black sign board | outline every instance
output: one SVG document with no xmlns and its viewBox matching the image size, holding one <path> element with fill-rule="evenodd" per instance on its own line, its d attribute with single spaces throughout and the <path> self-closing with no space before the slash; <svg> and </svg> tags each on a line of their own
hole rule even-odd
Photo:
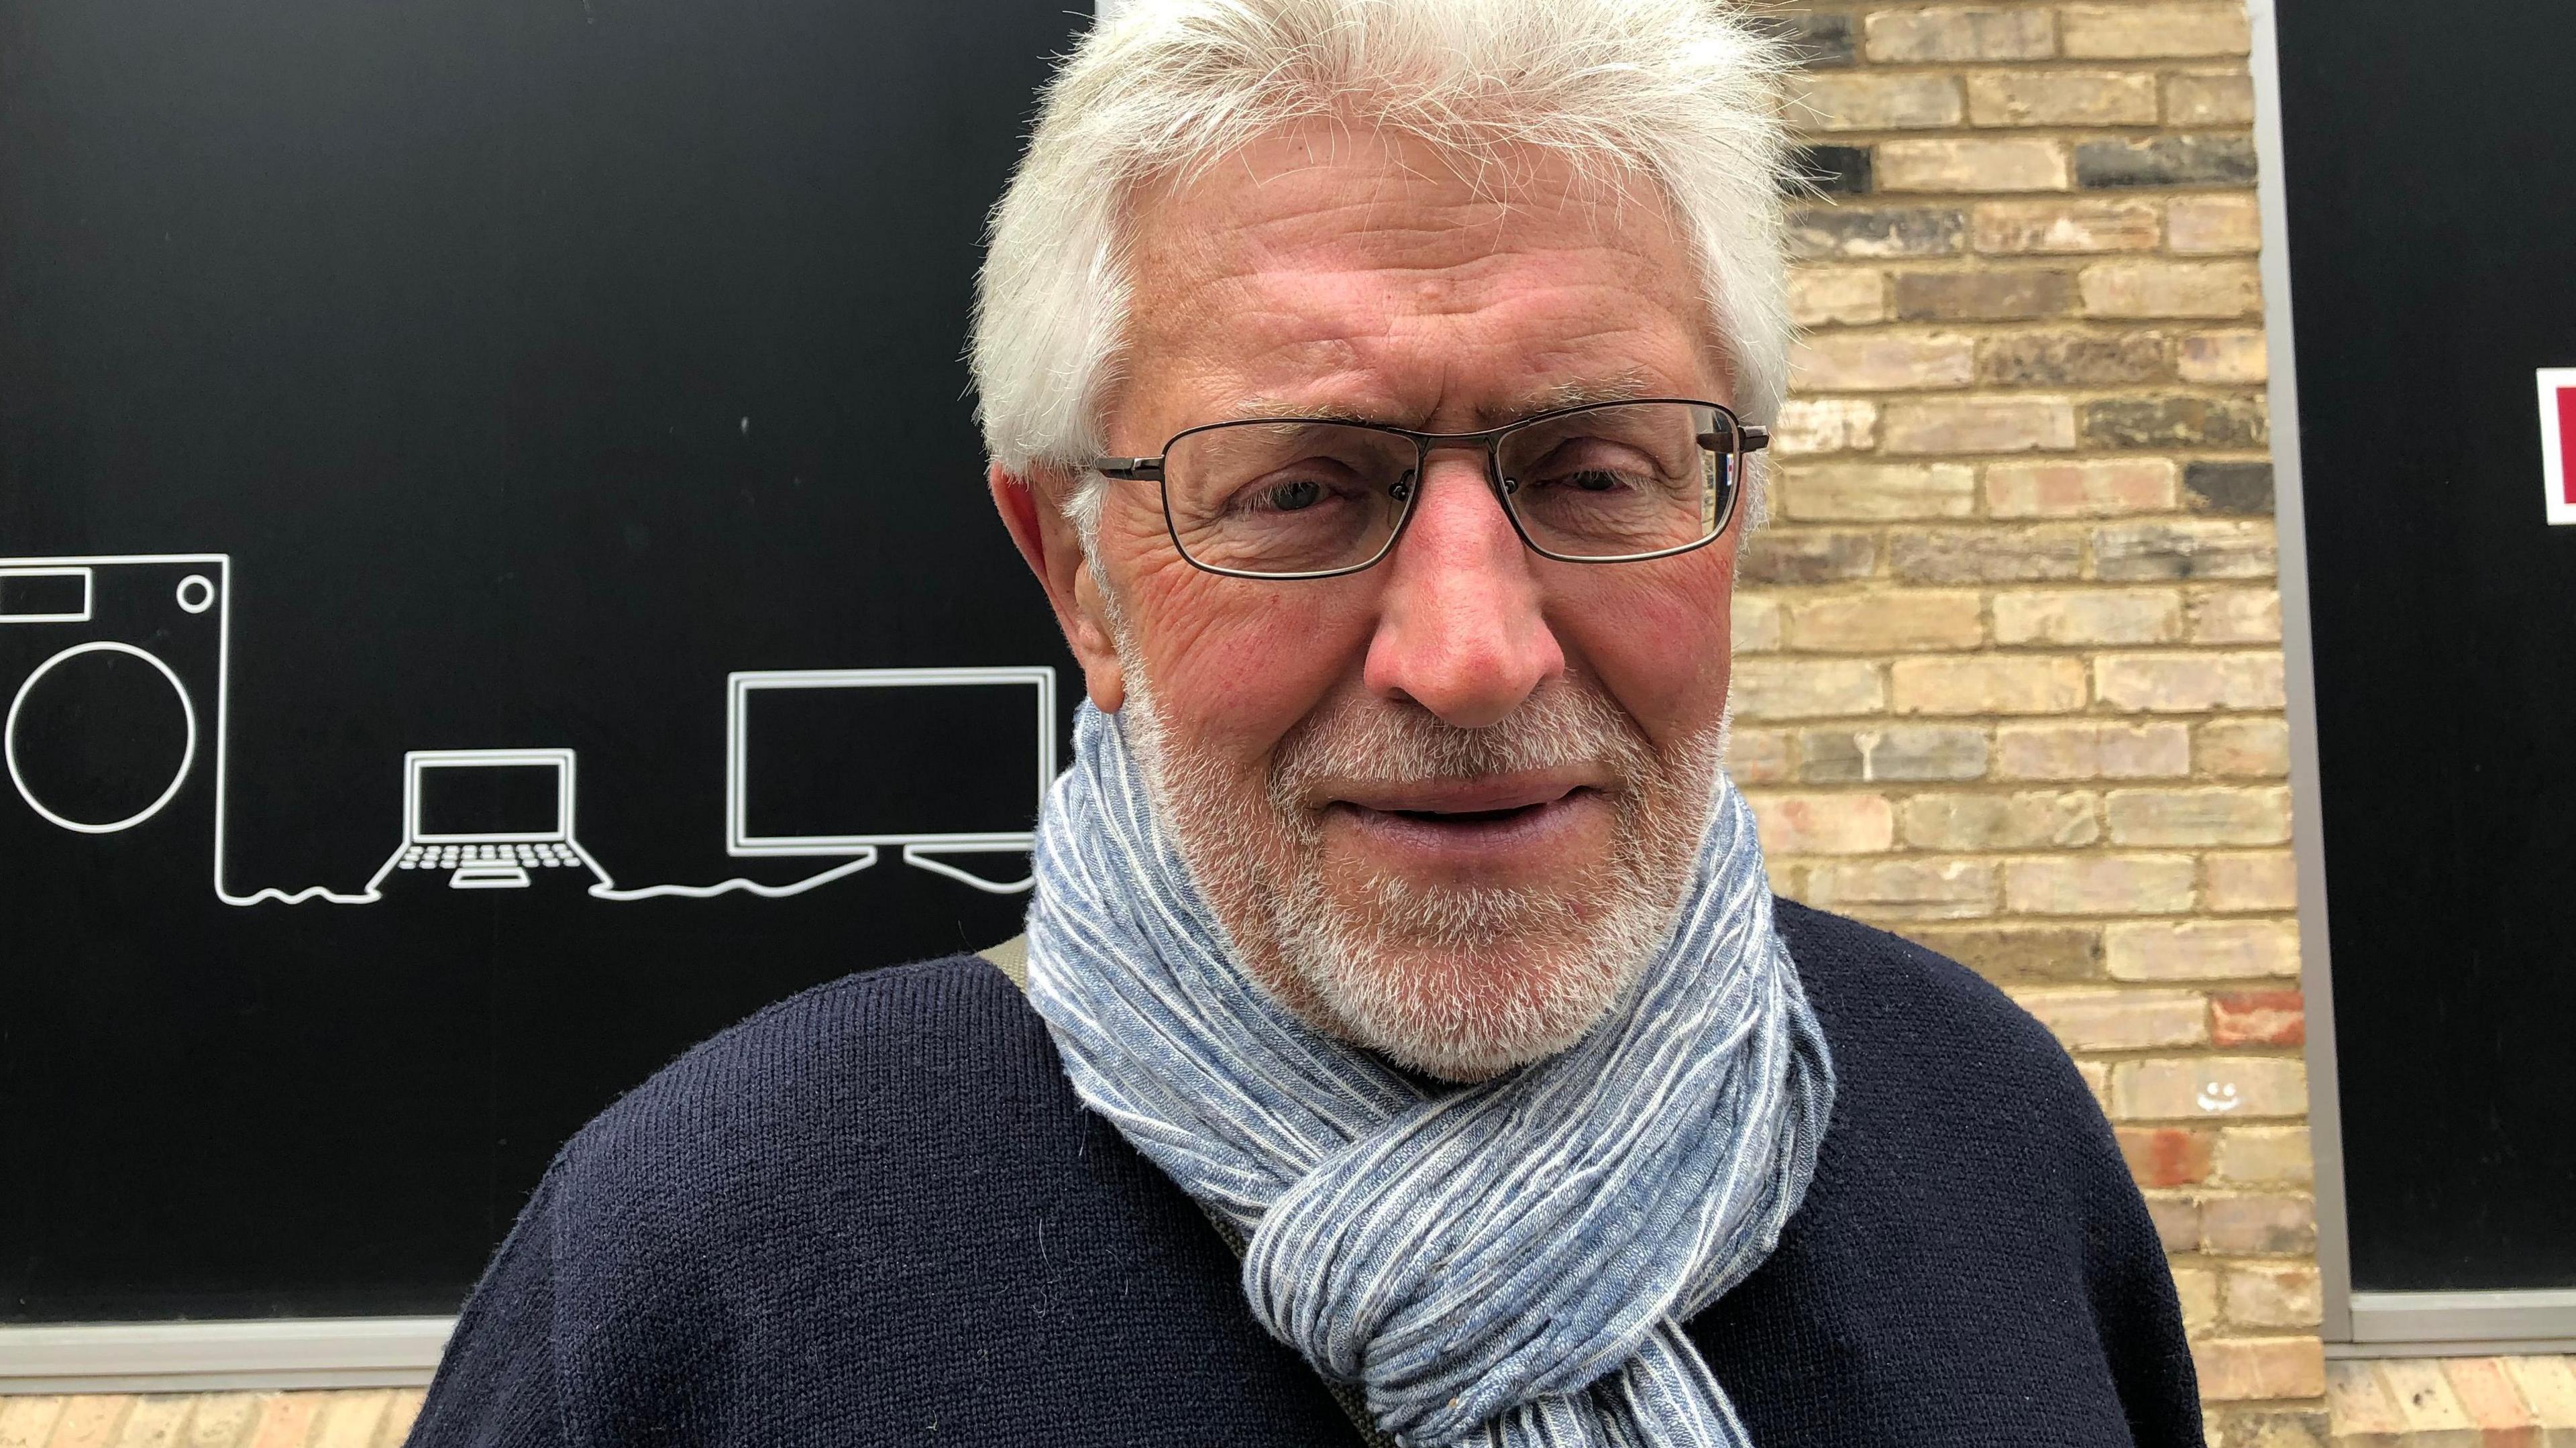
<svg viewBox="0 0 2576 1448">
<path fill-rule="evenodd" d="M 1059 4 L 657 0 L 29 0 L 0 28 L 0 702 L 9 708 L 0 851 L 0 1318 L 37 1321 L 452 1311 L 565 1135 L 678 1051 L 773 999 L 852 971 L 989 944 L 1016 932 L 1027 834 L 1079 680 L 985 497 L 961 350 L 981 224 L 1023 139 L 1036 87 L 1088 18 Z"/>
<path fill-rule="evenodd" d="M 2441 25 L 2402 0 L 2282 4 L 2278 24 L 2325 853 L 2352 1286 L 2365 1291 L 2576 1287 L 2576 772 L 2576 487 L 2543 448 L 2558 413 L 2541 371 L 2576 366 L 2576 137 L 2560 105 L 2576 67 L 2576 25 L 2554 0 L 2503 0 Z"/>
</svg>

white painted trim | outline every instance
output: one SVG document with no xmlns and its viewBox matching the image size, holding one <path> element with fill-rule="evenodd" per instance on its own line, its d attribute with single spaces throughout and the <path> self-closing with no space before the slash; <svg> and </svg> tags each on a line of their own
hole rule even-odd
<svg viewBox="0 0 2576 1448">
<path fill-rule="evenodd" d="M 428 1384 L 455 1324 L 451 1317 L 367 1318 L 0 1326 L 0 1394 L 72 1392 L 152 1392 L 410 1386 Z"/>
</svg>

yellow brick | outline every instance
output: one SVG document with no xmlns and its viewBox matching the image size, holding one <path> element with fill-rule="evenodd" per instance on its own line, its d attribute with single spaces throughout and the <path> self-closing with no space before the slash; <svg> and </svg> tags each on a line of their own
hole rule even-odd
<svg viewBox="0 0 2576 1448">
<path fill-rule="evenodd" d="M 260 1405 L 260 1413 L 245 1448 L 306 1448 L 323 1406 L 322 1395 L 308 1392 L 291 1392 L 263 1396 Z"/>
<path fill-rule="evenodd" d="M 2015 991 L 2014 1000 L 2050 1030 L 2069 1051 L 2106 1051 L 2198 1046 L 2207 1042 L 2207 1013 L 2205 997 L 2189 991 L 2078 988 Z"/>
<path fill-rule="evenodd" d="M 2190 739 L 2186 726 L 2172 723 L 2133 724 L 2085 721 L 2058 723 L 2006 724 L 1997 731 L 1995 773 L 2001 779 L 2157 778 L 2182 776 L 2190 770 Z"/>
<path fill-rule="evenodd" d="M 2542 1425 L 2551 1428 L 2576 1428 L 2576 1362 L 2564 1356 L 2515 1356 L 2501 1359 L 2503 1366 Z"/>
<path fill-rule="evenodd" d="M 1886 653 L 1938 649 L 1973 649 L 1985 642 L 1981 598 L 1976 593 L 1892 590 L 1865 595 L 1846 595 L 1794 600 L 1788 604 L 1787 641 L 1793 648 L 1822 652 Z"/>
<path fill-rule="evenodd" d="M 2268 357 L 2263 333 L 2253 330 L 2231 330 L 2184 336 L 2177 351 L 2178 374 L 2183 381 L 2210 384 L 2254 384 L 2268 380 Z"/>
<path fill-rule="evenodd" d="M 1854 661 L 1810 661 L 1754 658 L 1737 662 L 1732 673 L 1732 705 L 1738 718 L 1753 719 L 1828 717 L 1879 713 L 1885 708 L 1885 689 L 1875 665 Z"/>
<path fill-rule="evenodd" d="M 2079 279 L 2084 311 L 2091 316 L 2114 318 L 2230 318 L 2255 314 L 2261 310 L 2260 279 L 2253 262 L 2181 262 L 2125 260 L 2098 263 L 2086 268 Z"/>
<path fill-rule="evenodd" d="M 1792 321 L 1802 327 L 1863 324 L 1884 320 L 1886 313 L 1882 274 L 1872 271 L 1799 268 L 1789 275 L 1789 299 Z M 1801 386 L 1831 386 L 1801 377 Z"/>
<path fill-rule="evenodd" d="M 1926 794 L 1906 799 L 1900 809 L 1901 831 L 1908 846 L 1947 851 L 1985 851 L 2077 848 L 2094 842 L 2100 831 L 2094 814 L 2098 802 L 2089 794 L 2047 791 L 2010 794 Z"/>
<path fill-rule="evenodd" d="M 153 1395 L 138 1399 L 114 1441 L 115 1448 L 175 1448 L 182 1443 L 185 1423 L 193 1406 L 193 1399 L 184 1395 Z"/>
<path fill-rule="evenodd" d="M 2357 1448 L 2395 1443 L 2407 1430 L 2406 1422 L 2382 1380 L 2375 1360 L 2361 1359 L 2329 1363 L 2327 1394 L 2331 1419 L 2340 1436 Z"/>
<path fill-rule="evenodd" d="M 2192 589 L 2187 602 L 2189 635 L 2193 642 L 2222 644 L 2277 643 L 2281 637 L 2279 593 L 2269 587 L 2226 589 Z"/>
<path fill-rule="evenodd" d="M 2286 722 L 2276 719 L 2217 720 L 2200 727 L 2194 753 L 2200 770 L 2210 775 L 2237 778 L 2282 778 L 2288 773 L 2288 739 Z"/>
<path fill-rule="evenodd" d="M 2005 907 L 2015 913 L 2065 916 L 2171 914 L 2191 909 L 2196 871 L 2190 857 L 2167 855 L 2086 855 L 2013 859 L 2004 866 Z M 2164 927 L 2120 927 L 2113 930 Z"/>
<path fill-rule="evenodd" d="M 2204 1252 L 2237 1256 L 2314 1254 L 2314 1217 L 2312 1197 L 2302 1194 L 2245 1193 L 2203 1198 L 2201 1248 Z M 2243 1060 L 2207 1062 L 2215 1070 L 2206 1083 L 2288 1091 L 2300 1084 L 2279 1071 L 2271 1074 L 2277 1080 L 2257 1081 L 2246 1074 Z M 2277 1115 L 2299 1115 L 2300 1100 L 2285 1094 Z M 2240 1103 L 2253 1097 L 2239 1095 Z"/>
<path fill-rule="evenodd" d="M 2060 12 L 2063 54 L 2076 59 L 2118 59 L 2244 55 L 2250 48 L 2250 27 L 2243 6 L 2235 3 L 2128 4 L 2071 6 Z"/>
<path fill-rule="evenodd" d="M 1886 796 L 1868 794 L 1764 792 L 1747 796 L 1755 812 L 1766 855 L 1841 855 L 1882 853 L 1893 844 L 1893 809 Z"/>
<path fill-rule="evenodd" d="M 2293 1118 L 2306 1114 L 2306 1079 L 2302 1062 L 2288 1058 L 2252 1056 L 2201 1056 L 2190 1058 L 2161 1058 L 2115 1063 L 2111 1078 L 2115 1120 L 2147 1120 Z"/>
<path fill-rule="evenodd" d="M 2069 451 L 2075 447 L 2074 407 L 2066 399 L 2039 397 L 1977 397 L 1953 399 L 1919 399 L 1888 403 L 1883 414 L 1881 434 L 1883 451 L 1905 454 L 2012 453 L 2035 451 Z"/>
<path fill-rule="evenodd" d="M 1947 127 L 1959 124 L 1964 113 L 1957 81 L 1943 74 L 1858 72 L 1812 73 L 1803 78 L 1803 91 L 1795 118 L 1821 131 L 1874 131 Z"/>
<path fill-rule="evenodd" d="M 2317 1398 L 2324 1392 L 2324 1359 L 2321 1341 L 2314 1337 L 2197 1339 L 2190 1342 L 2203 1401 L 2213 1402 Z"/>
<path fill-rule="evenodd" d="M 1970 516 L 1975 508 L 1975 470 L 1964 465 L 1835 463 L 1792 466 L 1782 470 L 1780 493 L 1782 516 L 1798 521 L 1891 519 Z"/>
<path fill-rule="evenodd" d="M 2289 838 L 2290 822 L 2288 790 L 2277 787 L 2210 787 L 2113 790 L 2105 799 L 2105 815 L 2109 838 L 2114 844 L 2156 846 L 2260 845 L 2285 843 Z"/>
<path fill-rule="evenodd" d="M 1992 71 L 1967 77 L 1968 116 L 1978 126 L 2011 126 L 2032 125 L 2089 127 L 2155 125 L 2159 109 L 2156 77 L 2147 73 L 2099 71 Z"/>
<path fill-rule="evenodd" d="M 1731 729 L 1728 733 L 1725 766 L 1727 774 L 1741 787 L 1787 782 L 1795 776 L 1788 734 L 1784 731 L 1761 729 Z"/>
<path fill-rule="evenodd" d="M 2284 702 L 2281 655 L 2269 653 L 2151 654 L 2103 657 L 2095 663 L 2095 685 L 2102 701 L 2126 712 L 2201 712 L 2213 710 L 2280 710 Z"/>
<path fill-rule="evenodd" d="M 1871 13 L 1864 23 L 1864 54 L 1876 62 L 1926 62 L 2043 59 L 2053 54 L 2055 41 L 2049 15 L 2045 10 L 1962 7 L 1911 7 Z"/>
<path fill-rule="evenodd" d="M 61 1396 L 0 1396 L 0 1448 L 44 1448 L 64 1411 L 65 1401 Z"/>
<path fill-rule="evenodd" d="M 2294 857 L 2288 851 L 2262 851 L 2237 854 L 2211 854 L 2204 859 L 2204 902 L 2207 909 L 2222 913 L 2291 910 L 2296 905 L 2296 869 Z"/>
<path fill-rule="evenodd" d="M 371 1448 L 393 1395 L 389 1389 L 332 1392 L 328 1395 L 324 1415 L 306 1448 Z"/>
<path fill-rule="evenodd" d="M 2218 1315 L 2218 1274 L 2214 1269 L 2194 1267 L 2175 1267 L 2172 1273 L 2186 1333 L 2199 1333 L 2214 1325 Z M 2211 1439 L 2208 1448 L 2225 1448 L 2216 1439 Z"/>
<path fill-rule="evenodd" d="M 2422 1359 L 2386 1359 L 2380 1363 L 2381 1374 L 2407 1423 L 2411 1441 L 2436 1442 L 2445 1434 L 2477 1435 L 2477 1427 L 2452 1391 L 2438 1363 Z"/>
<path fill-rule="evenodd" d="M 2296 977 L 2300 963 L 2296 924 L 2290 921 L 2205 919 L 2180 922 L 2137 922 L 2112 925 L 2105 930 L 2105 972 L 2114 979 L 2140 981 L 2222 980 Z M 2182 892 L 2189 894 L 2189 862 L 2185 859 Z"/>
<path fill-rule="evenodd" d="M 2260 213 L 2255 197 L 2249 194 L 2179 197 L 2170 203 L 2168 215 L 2169 248 L 2178 255 L 2252 253 L 2259 250 L 2261 239 Z"/>
<path fill-rule="evenodd" d="M 66 1399 L 47 1448 L 110 1448 L 118 1431 L 137 1400 L 130 1394 L 90 1394 L 73 1396 Z"/>
<path fill-rule="evenodd" d="M 2173 127 L 2206 127 L 2250 124 L 2254 118 L 2254 94 L 2250 76 L 2242 72 L 2222 73 L 2190 73 L 2168 76 L 2165 82 L 2164 103 L 2166 125 Z"/>
<path fill-rule="evenodd" d="M 402 1389 L 395 1392 L 387 1409 L 381 1440 L 382 1448 L 401 1448 L 416 1420 L 425 1400 L 425 1389 Z"/>
<path fill-rule="evenodd" d="M 1784 402 L 1773 425 L 1772 450 L 1786 457 L 1821 455 L 1874 449 L 1877 440 L 1878 404 L 1862 399 L 1828 398 L 1820 399 L 1794 399 Z"/>
<path fill-rule="evenodd" d="M 2160 213 L 2152 203 L 2133 199 L 2087 200 L 2001 201 L 1978 204 L 1972 215 L 1972 243 L 1978 251 L 1997 254 L 2073 254 L 2156 251 L 2162 240 Z"/>
<path fill-rule="evenodd" d="M 1804 389 L 1838 392 L 1954 388 L 1970 384 L 1975 378 L 1975 339 L 1954 333 L 1919 334 L 1870 332 L 1857 334 L 1827 333 L 1804 338 L 1792 349 L 1791 362 L 1794 384 Z"/>
<path fill-rule="evenodd" d="M 2064 147 L 2053 140 L 2015 138 L 1983 140 L 1907 140 L 1882 142 L 1876 149 L 1875 175 L 1878 189 L 1887 192 L 2015 192 L 2064 191 L 2070 186 L 2071 173 Z"/>
<path fill-rule="evenodd" d="M 1742 593 L 1738 593 L 1731 602 L 1731 647 L 1734 654 L 1776 651 L 1782 644 L 1783 605 L 1778 598 Z"/>
<path fill-rule="evenodd" d="M 2060 517 L 2096 517 L 2173 510 L 2177 496 L 2177 468 L 2166 459 L 2088 459 L 1998 462 L 1985 469 L 1985 490 L 1989 512 L 1999 518 Z"/>
<path fill-rule="evenodd" d="M 2182 596 L 2171 590 L 2068 590 L 2002 593 L 1994 599 L 1995 641 L 2001 645 L 2068 645 L 2170 643 L 2182 637 Z"/>
<path fill-rule="evenodd" d="M 244 1441 L 259 1415 L 264 1400 L 261 1395 L 245 1392 L 198 1395 L 188 1425 L 187 1448 L 235 1448 Z"/>
<path fill-rule="evenodd" d="M 1886 919 L 1953 919 L 1983 916 L 1992 913 L 1994 866 L 1983 861 L 1900 859 L 1837 861 L 1819 865 L 1808 874 L 1806 900 L 1819 907 Z"/>
<path fill-rule="evenodd" d="M 2321 1291 L 2318 1270 L 2310 1264 L 2265 1262 L 2230 1265 L 2223 1278 L 2222 1295 L 2224 1317 L 2237 1326 L 2259 1328 L 2314 1328 L 2321 1320 Z"/>
<path fill-rule="evenodd" d="M 2307 1127 L 2301 1126 L 2248 1126 L 2228 1128 L 2220 1133 L 2215 1155 L 2214 1180 L 2231 1184 L 2264 1183 L 2311 1183 L 2315 1172 Z"/>
<path fill-rule="evenodd" d="M 2086 705 L 2084 667 L 2074 659 L 1989 657 L 1901 659 L 1891 666 L 1890 681 L 1894 711 L 1901 714 L 2045 714 L 2071 712 Z"/>
</svg>

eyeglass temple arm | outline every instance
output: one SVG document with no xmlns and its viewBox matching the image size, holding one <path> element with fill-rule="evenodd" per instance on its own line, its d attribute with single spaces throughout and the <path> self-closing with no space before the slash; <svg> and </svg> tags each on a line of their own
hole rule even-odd
<svg viewBox="0 0 2576 1448">
<path fill-rule="evenodd" d="M 1744 425 L 1738 429 L 1742 452 L 1749 454 L 1765 450 L 1770 442 L 1770 434 L 1766 427 L 1754 425 Z M 1703 434 L 1700 440 L 1703 446 L 1715 451 L 1722 450 L 1723 434 Z"/>
</svg>

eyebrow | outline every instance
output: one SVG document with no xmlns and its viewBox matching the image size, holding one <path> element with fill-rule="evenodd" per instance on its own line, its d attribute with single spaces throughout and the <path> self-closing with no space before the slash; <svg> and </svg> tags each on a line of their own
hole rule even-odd
<svg viewBox="0 0 2576 1448">
<path fill-rule="evenodd" d="M 1475 411 L 1478 422 L 1485 427 L 1499 426 L 1518 419 L 1559 409 L 1672 395 L 1638 368 L 1607 377 L 1560 382 Z M 1240 401 L 1225 421 L 1306 420 L 1412 427 L 1419 419 L 1393 419 L 1384 414 L 1326 404 L 1302 403 L 1271 396 L 1253 396 Z"/>
</svg>

